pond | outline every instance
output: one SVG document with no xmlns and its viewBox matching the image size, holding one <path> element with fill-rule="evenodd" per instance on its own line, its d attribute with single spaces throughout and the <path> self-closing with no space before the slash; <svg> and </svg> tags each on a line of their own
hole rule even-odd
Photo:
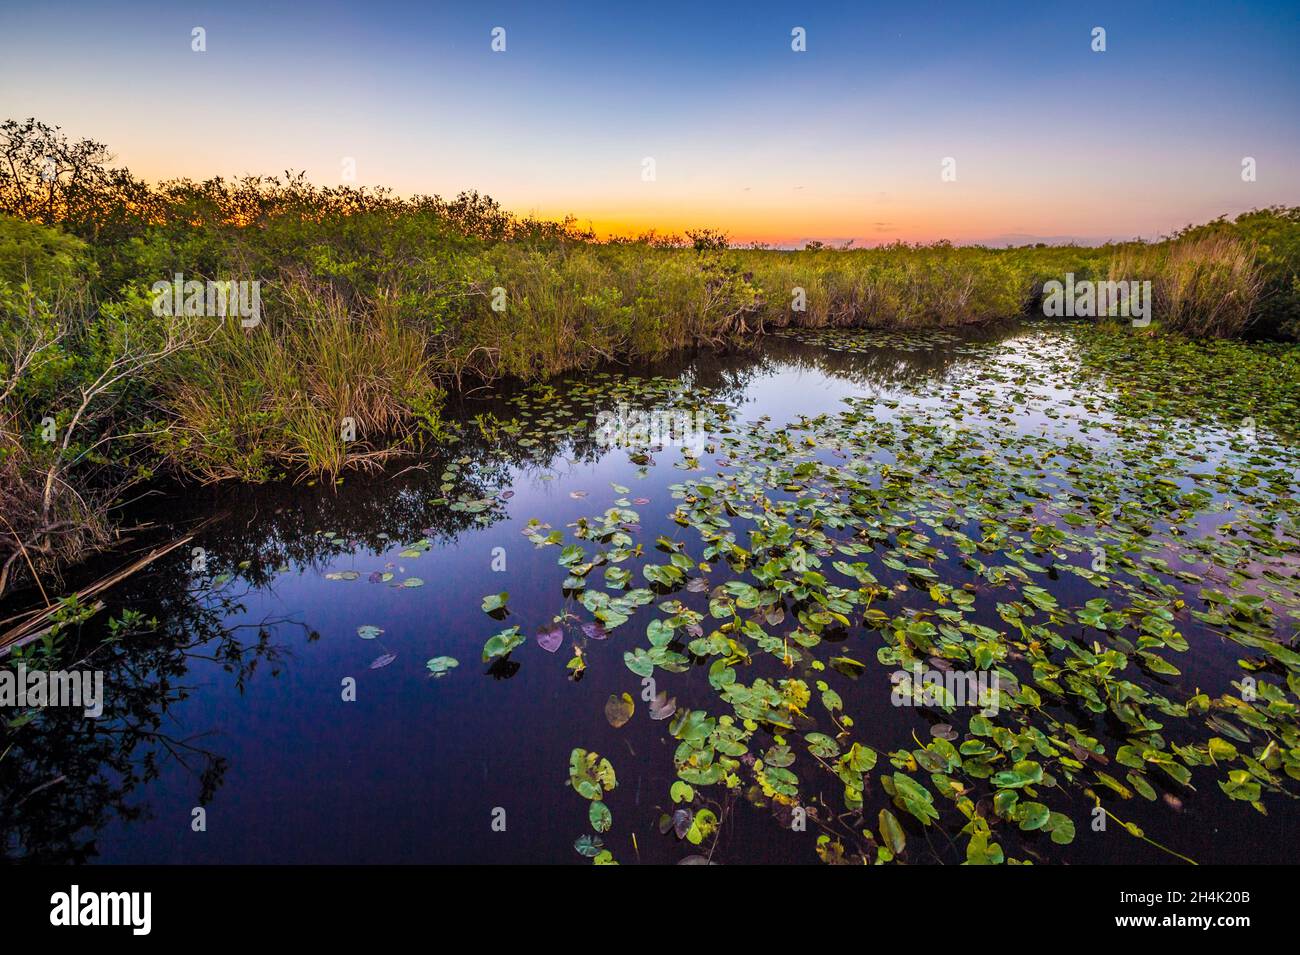
<svg viewBox="0 0 1300 955">
<path fill-rule="evenodd" d="M 9 859 L 150 863 L 570 862 L 753 863 L 879 862 L 1202 863 L 1291 861 L 1297 833 L 1300 568 L 1295 435 L 1286 432 L 1296 382 L 1271 382 L 1274 393 L 1216 393 L 1213 369 L 1119 329 L 1027 324 L 984 332 L 802 332 L 770 336 L 759 351 L 684 355 L 654 367 L 605 369 L 463 402 L 450 448 L 381 473 L 347 473 L 342 483 L 200 488 L 139 501 L 131 516 L 165 539 L 198 527 L 194 540 L 116 586 L 103 613 L 64 634 L 65 649 L 105 673 L 106 710 L 98 721 L 50 708 L 0 739 L 0 815 Z M 126 610 L 152 620 L 111 634 L 106 623 Z"/>
</svg>

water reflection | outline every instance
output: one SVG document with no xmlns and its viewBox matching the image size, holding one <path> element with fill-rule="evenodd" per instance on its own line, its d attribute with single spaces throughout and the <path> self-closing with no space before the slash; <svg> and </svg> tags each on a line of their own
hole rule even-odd
<svg viewBox="0 0 1300 955">
<path fill-rule="evenodd" d="M 104 714 L 92 721 L 75 708 L 45 708 L 18 730 L 7 733 L 0 768 L 0 829 L 7 858 L 42 863 L 81 863 L 95 859 L 95 834 L 112 819 L 135 821 L 147 811 L 134 799 L 156 779 L 164 762 L 181 768 L 191 781 L 195 805 L 205 805 L 221 785 L 228 761 L 210 742 L 211 731 L 189 732 L 172 719 L 172 710 L 192 693 L 191 671 L 198 660 L 218 665 L 232 685 L 241 689 L 261 671 L 273 677 L 282 663 L 282 653 L 272 636 L 284 621 L 268 620 L 256 628 L 226 623 L 239 608 L 235 596 L 208 602 L 188 574 L 175 565 L 155 575 L 147 585 L 138 580 L 125 584 L 115 600 L 125 606 L 144 607 L 157 616 L 156 630 L 106 642 L 98 626 L 61 640 L 61 652 L 76 663 L 59 662 L 61 668 L 94 670 L 104 673 Z M 28 668 L 41 668 L 40 644 L 23 648 Z"/>
<path fill-rule="evenodd" d="M 670 519 L 672 486 L 684 479 L 679 449 L 653 450 L 650 461 L 602 445 L 596 416 L 620 402 L 647 410 L 680 401 L 726 420 L 784 422 L 842 410 L 845 397 L 914 395 L 940 405 L 966 376 L 1002 374 L 1015 394 L 1015 366 L 1052 342 L 1007 330 L 924 341 L 910 336 L 856 343 L 773 338 L 757 353 L 685 355 L 662 365 L 570 377 L 534 388 L 507 388 L 490 400 L 466 401 L 457 411 L 459 440 L 444 452 L 377 475 L 348 475 L 340 486 L 210 487 L 146 499 L 132 518 L 156 524 L 159 541 L 200 526 L 194 541 L 114 588 L 108 609 L 67 638 L 66 653 L 106 672 L 106 718 L 97 722 L 52 709 L 1 738 L 0 821 L 7 858 L 43 861 L 554 861 L 573 857 L 572 838 L 585 830 L 585 807 L 563 784 L 570 747 L 586 744 L 618 762 L 622 784 L 609 803 L 634 833 L 642 861 L 677 861 L 678 845 L 648 837 L 672 778 L 661 725 L 637 718 L 614 737 L 599 715 L 608 696 L 636 688 L 621 656 L 637 639 L 619 630 L 605 641 L 566 627 L 566 642 L 584 651 L 588 668 L 581 681 L 565 680 L 565 653 L 540 653 L 532 634 L 558 616 L 590 620 L 580 601 L 559 593 L 554 550 L 534 548 L 522 535 L 532 517 L 559 529 L 605 509 L 624 493 L 641 498 L 639 542 L 678 532 Z M 807 860 L 809 850 L 784 827 L 758 827 L 785 810 L 778 804 L 755 808 L 742 802 L 727 823 L 745 861 Z M 899 724 L 880 694 L 865 694 L 858 717 L 888 747 L 910 745 L 911 726 Z M 481 664 L 484 638 L 508 624 L 521 625 L 530 653 Z M 128 609 L 158 619 L 156 630 L 99 646 L 108 619 Z M 704 669 L 692 666 L 672 688 L 683 704 L 707 705 L 711 695 Z M 1055 520 L 1035 499 L 1035 463 L 1026 462 L 1026 528 Z M 1061 601 L 1080 605 L 1090 592 L 1052 569 L 1050 578 Z M 509 590 L 509 616 L 498 622 L 480 612 L 481 597 Z M 496 838 L 486 822 L 492 807 L 508 808 L 510 837 Z M 423 661 L 445 653 L 461 665 L 435 681 Z M 924 605 L 921 589 L 889 596 L 894 610 Z M 209 831 L 195 834 L 190 820 L 195 807 L 209 808 Z M 1067 703 L 1060 716 L 1086 726 L 1094 716 Z M 931 858 L 960 861 L 956 846 L 935 845 Z M 1124 739 L 1125 727 L 1104 717 L 1107 738 Z M 1120 852 L 1148 862 L 1141 846 L 1126 846 Z M 497 550 L 509 558 L 506 571 L 492 566 Z M 988 349 L 1008 345 L 990 370 Z M 998 626 L 990 603 L 978 622 Z M 340 689 L 348 679 L 356 684 L 354 703 Z M 1145 512 L 1163 517 L 1162 502 L 1148 502 Z M 113 562 L 104 561 L 81 572 L 89 578 Z M 827 642 L 846 642 L 848 631 L 831 632 Z M 978 539 L 977 520 L 959 526 Z M 1102 851 L 1080 845 L 1075 859 Z M 1067 440 L 1094 441 L 1085 429 Z M 1021 426 L 1043 427 L 1042 415 Z"/>
</svg>

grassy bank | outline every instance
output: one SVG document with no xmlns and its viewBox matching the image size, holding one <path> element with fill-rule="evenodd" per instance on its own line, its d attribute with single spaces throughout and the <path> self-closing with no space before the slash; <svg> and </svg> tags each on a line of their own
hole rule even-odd
<svg viewBox="0 0 1300 955">
<path fill-rule="evenodd" d="M 346 466 L 370 466 L 441 439 L 440 409 L 447 392 L 504 376 L 535 379 L 604 362 L 652 358 L 685 346 L 747 343 L 769 329 L 788 326 L 914 328 L 988 323 L 1036 310 L 1046 280 L 1123 278 L 1153 282 L 1156 322 L 1166 331 L 1226 337 L 1252 333 L 1293 338 L 1300 329 L 1300 210 L 1268 210 L 1191 229 L 1162 243 L 1087 247 L 988 248 L 896 245 L 875 249 L 739 250 L 714 231 L 599 242 L 575 224 L 515 217 L 478 194 L 400 199 L 382 190 L 316 187 L 300 178 L 146 184 L 111 164 L 103 145 L 69 140 L 37 122 L 0 124 L 0 595 L 22 577 L 33 579 L 111 539 L 110 509 L 136 483 L 164 469 L 186 479 L 262 481 L 283 474 L 336 474 Z M 209 312 L 159 314 L 154 284 L 181 275 L 186 281 L 258 283 L 261 306 L 255 323 Z"/>
</svg>

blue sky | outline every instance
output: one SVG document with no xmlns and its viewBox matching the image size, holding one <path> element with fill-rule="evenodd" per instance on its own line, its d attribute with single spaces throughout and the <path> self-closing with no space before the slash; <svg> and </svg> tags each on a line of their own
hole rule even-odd
<svg viewBox="0 0 1300 955">
<path fill-rule="evenodd" d="M 303 170 L 316 182 L 337 183 L 351 158 L 359 184 L 390 186 L 404 194 L 483 190 L 516 212 L 576 216 L 602 232 L 716 226 L 737 237 L 786 244 L 807 239 L 1000 241 L 1004 239 L 1154 236 L 1193 221 L 1275 203 L 1300 204 L 1300 28 L 1294 4 L 677 4 L 596 5 L 355 3 L 180 3 L 50 3 L 0 10 L 0 114 L 36 117 L 109 144 L 122 162 L 149 179 Z M 1257 181 L 1242 182 L 1241 161 L 1249 155 L 1257 162 Z M 807 52 L 791 51 L 791 29 L 806 29 Z M 1090 49 L 1095 26 L 1106 29 L 1106 52 Z M 491 51 L 491 30 L 506 30 L 506 51 Z M 206 51 L 191 50 L 193 28 L 206 30 Z M 955 158 L 956 180 L 940 179 L 943 158 Z M 643 179 L 644 159 L 654 159 L 654 181 Z"/>
</svg>

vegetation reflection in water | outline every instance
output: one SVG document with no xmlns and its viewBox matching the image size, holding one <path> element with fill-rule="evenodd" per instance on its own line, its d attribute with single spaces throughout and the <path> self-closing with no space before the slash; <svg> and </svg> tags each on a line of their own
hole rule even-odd
<svg viewBox="0 0 1300 955">
<path fill-rule="evenodd" d="M 227 760 L 195 739 L 173 739 L 161 729 L 194 654 L 217 660 L 239 683 L 283 666 L 282 627 L 305 628 L 299 620 L 233 624 L 242 599 L 292 572 L 317 574 L 330 587 L 419 587 L 421 559 L 466 533 L 502 521 L 519 478 L 561 482 L 565 464 L 626 455 L 633 477 L 605 492 L 574 486 L 568 499 L 602 505 L 572 522 L 542 513 L 521 529 L 534 546 L 555 553 L 554 603 L 543 615 L 496 586 L 465 596 L 485 622 L 482 660 L 497 679 L 534 666 L 580 681 L 593 654 L 622 657 L 626 683 L 584 717 L 626 735 L 643 718 L 672 740 L 669 783 L 636 806 L 692 861 L 744 861 L 745 848 L 724 838 L 739 811 L 771 816 L 771 827 L 810 831 L 823 861 L 1071 861 L 1081 832 L 1102 826 L 1159 844 L 1172 862 L 1184 857 L 1176 824 L 1151 837 L 1132 821 L 1142 803 L 1175 817 L 1194 798 L 1224 814 L 1293 813 L 1300 758 L 1295 706 L 1300 687 L 1297 491 L 1298 349 L 1238 342 L 1201 344 L 1082 326 L 1029 328 L 1009 337 L 811 331 L 765 345 L 769 358 L 693 367 L 680 377 L 608 373 L 532 386 L 464 417 L 458 447 L 443 461 L 372 490 L 349 488 L 346 508 L 312 496 L 243 524 L 233 540 L 213 542 L 204 575 L 156 574 L 175 583 L 161 596 L 126 586 L 121 600 L 157 618 L 118 612 L 122 636 L 98 647 L 99 631 L 77 632 L 76 617 L 28 655 L 94 648 L 96 666 L 109 670 L 112 722 L 81 735 L 53 711 L 10 726 L 0 772 L 7 839 L 33 857 L 65 860 L 89 853 L 92 832 L 114 813 L 131 815 L 130 792 L 150 784 L 160 759 L 187 759 L 203 777 L 201 800 L 220 787 Z M 648 820 L 613 816 L 608 799 L 646 753 L 598 753 L 576 736 L 566 775 L 587 812 L 573 808 L 574 849 L 599 863 L 640 857 Z M 778 422 L 744 416 L 745 387 L 769 362 L 850 380 L 855 394 L 841 410 Z M 707 432 L 696 445 L 604 447 L 596 416 L 616 405 L 687 411 Z M 479 679 L 469 659 L 440 652 L 424 664 L 434 694 L 451 681 Z M 400 659 L 379 617 L 352 625 L 378 668 Z M 681 472 L 665 496 L 638 494 L 635 484 L 668 466 Z M 958 699 L 963 675 L 984 676 L 982 699 Z M 32 787 L 57 776 L 62 782 L 34 797 Z"/>
</svg>

